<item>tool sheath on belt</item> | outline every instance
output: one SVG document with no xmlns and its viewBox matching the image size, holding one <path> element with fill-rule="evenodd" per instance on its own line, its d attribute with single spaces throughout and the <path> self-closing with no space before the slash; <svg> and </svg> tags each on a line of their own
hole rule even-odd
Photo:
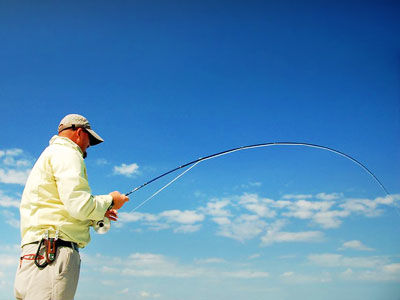
<svg viewBox="0 0 400 300">
<path fill-rule="evenodd" d="M 45 268 L 48 264 L 50 264 L 55 261 L 56 257 L 57 246 L 58 234 L 58 229 L 54 238 L 49 238 L 49 236 L 48 229 L 40 242 L 39 243 L 35 258 L 35 265 L 41 269 Z M 40 255 L 39 255 L 42 245 L 44 245 L 45 249 L 45 261 L 41 263 L 40 262 Z"/>
</svg>

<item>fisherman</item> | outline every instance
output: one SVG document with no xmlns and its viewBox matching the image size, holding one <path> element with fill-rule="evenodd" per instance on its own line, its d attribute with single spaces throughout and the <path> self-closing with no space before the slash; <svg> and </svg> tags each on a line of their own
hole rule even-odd
<svg viewBox="0 0 400 300">
<path fill-rule="evenodd" d="M 107 195 L 92 195 L 87 176 L 84 160 L 87 148 L 103 142 L 102 138 L 94 131 L 86 118 L 77 114 L 71 114 L 64 117 L 61 121 L 58 128 L 58 134 L 52 137 L 48 146 L 43 152 L 35 164 L 27 180 L 20 204 L 22 248 L 20 260 L 15 279 L 14 291 L 16 299 L 35 300 L 66 300 L 73 299 L 77 288 L 80 269 L 80 260 L 79 249 L 85 247 L 90 241 L 90 227 L 93 223 L 106 217 L 113 221 L 117 221 L 117 211 L 130 199 L 118 191 L 114 191 Z"/>
</svg>

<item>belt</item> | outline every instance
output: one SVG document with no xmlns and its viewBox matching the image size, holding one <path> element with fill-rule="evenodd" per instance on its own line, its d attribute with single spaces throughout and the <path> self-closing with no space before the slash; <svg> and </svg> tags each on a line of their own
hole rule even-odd
<svg viewBox="0 0 400 300">
<path fill-rule="evenodd" d="M 56 242 L 56 246 L 59 247 L 68 247 L 73 249 L 79 252 L 79 248 L 77 244 L 77 243 L 69 241 L 65 241 L 61 239 L 57 239 Z M 37 244 L 40 242 L 38 241 L 34 242 L 28 244 Z"/>
</svg>

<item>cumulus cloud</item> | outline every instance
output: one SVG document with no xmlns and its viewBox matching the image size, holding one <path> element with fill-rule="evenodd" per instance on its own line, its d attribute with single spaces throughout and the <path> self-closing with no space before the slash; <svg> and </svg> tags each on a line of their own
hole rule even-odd
<svg viewBox="0 0 400 300">
<path fill-rule="evenodd" d="M 310 201 L 304 200 L 298 200 L 298 201 L 291 203 L 287 206 L 289 212 L 283 213 L 284 216 L 293 217 L 301 219 L 308 219 L 312 218 L 317 211 L 326 211 L 335 203 L 331 202 Z"/>
<path fill-rule="evenodd" d="M 196 264 L 215 264 L 226 263 L 226 260 L 221 258 L 216 258 L 212 257 L 212 258 L 201 259 L 197 259 L 195 260 Z"/>
<path fill-rule="evenodd" d="M 0 182 L 8 184 L 14 184 L 25 185 L 25 184 L 30 172 L 30 170 L 17 170 L 11 169 L 8 170 L 0 168 Z"/>
<path fill-rule="evenodd" d="M 202 225 L 201 224 L 197 224 L 195 225 L 182 225 L 174 229 L 174 232 L 177 233 L 191 233 L 199 231 Z"/>
<path fill-rule="evenodd" d="M 294 200 L 303 199 L 307 199 L 312 198 L 312 195 L 310 194 L 286 194 L 281 198 L 286 199 Z"/>
<path fill-rule="evenodd" d="M 6 195 L 4 191 L 0 190 L 0 206 L 5 207 L 12 207 L 19 208 L 20 203 L 19 199 L 16 199 L 7 195 Z"/>
<path fill-rule="evenodd" d="M 244 279 L 262 278 L 266 278 L 269 277 L 269 273 L 267 272 L 258 271 L 246 270 L 239 270 L 241 271 L 228 272 L 224 272 L 224 274 L 226 277 L 230 277 Z"/>
<path fill-rule="evenodd" d="M 176 233 L 191 233 L 199 231 L 202 227 L 203 222 L 212 221 L 216 227 L 215 234 L 221 236 L 229 238 L 242 242 L 260 237 L 261 245 L 266 246 L 276 243 L 291 242 L 318 242 L 324 238 L 324 233 L 320 229 L 332 229 L 339 228 L 347 218 L 355 214 L 369 217 L 381 215 L 386 207 L 395 206 L 400 195 L 392 195 L 388 197 L 380 197 L 373 199 L 367 199 L 345 198 L 342 193 L 319 193 L 314 196 L 306 194 L 298 195 L 291 194 L 283 197 L 291 200 L 276 200 L 264 197 L 257 194 L 243 193 L 245 194 L 219 198 L 212 198 L 202 206 L 191 210 L 169 210 L 154 214 L 148 214 L 135 212 L 130 214 L 121 212 L 120 217 L 121 224 L 128 222 L 137 222 L 151 230 L 163 230 L 170 229 Z M 292 219 L 296 219 L 296 222 L 305 221 L 304 225 L 317 227 L 317 230 L 301 230 L 295 231 L 281 230 Z M 348 243 L 345 247 L 356 249 L 357 245 Z M 358 250 L 362 249 L 360 244 Z"/>
<path fill-rule="evenodd" d="M 241 242 L 252 239 L 262 233 L 266 227 L 266 222 L 262 220 L 256 215 L 243 214 L 235 218 L 228 223 L 223 224 L 219 224 L 220 226 L 217 232 L 217 236 L 218 235 L 234 239 Z"/>
<path fill-rule="evenodd" d="M 323 237 L 324 236 L 322 232 L 318 231 L 305 231 L 301 232 L 279 232 L 271 233 L 269 231 L 266 235 L 261 238 L 262 244 L 263 245 L 269 245 L 274 243 L 291 242 L 320 242 Z"/>
<path fill-rule="evenodd" d="M 129 288 L 125 288 L 125 289 L 119 291 L 118 294 L 124 295 L 125 293 L 125 295 L 129 293 Z"/>
<path fill-rule="evenodd" d="M 8 156 L 12 157 L 19 156 L 23 153 L 23 150 L 18 148 L 15 148 L 11 149 L 5 150 L 5 155 Z"/>
<path fill-rule="evenodd" d="M 276 212 L 272 210 L 271 209 L 268 205 L 272 203 L 274 201 L 270 199 L 261 199 L 255 194 L 244 194 L 244 195 L 240 197 L 239 203 L 243 205 L 247 210 L 254 213 L 260 217 L 270 218 L 274 218 L 276 216 Z"/>
<path fill-rule="evenodd" d="M 344 195 L 341 193 L 329 193 L 331 194 L 323 193 L 318 193 L 316 196 L 316 198 L 321 200 L 330 201 L 338 199 L 342 197 Z"/>
<path fill-rule="evenodd" d="M 96 159 L 95 163 L 97 164 L 95 165 L 101 166 L 108 165 L 109 163 L 106 159 L 102 158 L 98 158 L 100 159 Z"/>
<path fill-rule="evenodd" d="M 161 295 L 157 293 L 153 293 L 155 294 L 145 291 L 141 291 L 139 294 L 140 298 L 147 299 L 153 299 L 160 298 L 161 296 Z"/>
<path fill-rule="evenodd" d="M 202 211 L 206 214 L 215 217 L 226 217 L 231 216 L 231 212 L 226 208 L 231 204 L 231 200 L 225 199 L 220 200 L 213 198 L 215 199 L 211 199 L 211 201 L 206 204 L 206 207 L 199 209 Z"/>
<path fill-rule="evenodd" d="M 0 213 L 2 214 L 4 218 L 6 223 L 12 227 L 19 229 L 20 225 L 20 223 L 19 219 L 14 212 L 13 212 L 9 210 L 4 210 Z"/>
<path fill-rule="evenodd" d="M 248 258 L 248 260 L 251 260 L 256 259 L 260 257 L 261 257 L 261 255 L 257 253 L 256 254 L 250 255 Z"/>
<path fill-rule="evenodd" d="M 15 184 L 24 185 L 30 172 L 30 169 L 33 163 L 31 159 L 29 159 L 22 149 L 16 149 L 1 150 L 0 154 L 0 182 L 7 184 Z"/>
<path fill-rule="evenodd" d="M 312 220 L 316 223 L 320 225 L 324 228 L 337 228 L 341 225 L 342 221 L 342 220 L 338 218 L 344 218 L 349 216 L 350 212 L 346 211 L 334 210 L 330 211 L 323 211 L 319 212 L 314 215 L 313 214 Z"/>
<path fill-rule="evenodd" d="M 390 262 L 388 257 L 384 256 L 356 257 L 335 256 L 335 262 L 339 264 L 338 267 L 343 267 L 347 268 L 338 275 L 343 279 L 353 281 L 362 281 L 377 282 L 390 281 L 400 283 L 400 263 L 396 262 Z M 329 256 L 323 259 L 325 263 Z M 331 264 L 329 267 L 333 267 Z"/>
<path fill-rule="evenodd" d="M 183 211 L 177 210 L 169 210 L 163 212 L 159 214 L 160 217 L 164 217 L 168 222 L 173 222 L 185 224 L 191 224 L 205 220 L 204 219 L 204 215 L 196 212 L 192 210 L 187 210 Z"/>
<path fill-rule="evenodd" d="M 344 204 L 339 205 L 342 209 L 352 213 L 360 214 L 364 215 L 368 217 L 377 217 L 383 214 L 383 209 L 379 208 L 380 206 L 385 205 L 393 205 L 397 195 L 389 196 L 384 198 L 380 197 L 373 199 L 347 199 Z"/>
<path fill-rule="evenodd" d="M 369 268 L 376 269 L 377 267 L 381 267 L 388 263 L 388 257 L 371 256 L 367 257 L 347 257 L 343 255 L 332 253 L 324 253 L 322 254 L 312 254 L 308 256 L 308 260 L 313 263 L 319 266 L 337 268 L 337 267 L 356 268 Z"/>
<path fill-rule="evenodd" d="M 293 242 L 317 242 L 321 241 L 324 236 L 322 232 L 318 231 L 307 231 L 293 232 L 281 231 L 281 229 L 288 223 L 283 220 L 279 220 L 270 225 L 265 235 L 261 237 L 261 241 L 263 246 L 274 244 L 272 243 Z"/>
<path fill-rule="evenodd" d="M 136 163 L 128 164 L 127 164 L 124 163 L 119 166 L 114 166 L 114 174 L 121 175 L 128 177 L 130 177 L 134 175 L 139 173 L 139 167 Z"/>
<path fill-rule="evenodd" d="M 191 263 L 182 264 L 177 259 L 160 254 L 148 253 L 133 253 L 126 258 L 117 257 L 115 258 L 98 255 L 95 257 L 85 257 L 85 262 L 89 269 L 92 265 L 96 269 L 98 265 L 97 260 L 100 259 L 105 262 L 101 270 L 102 273 L 121 274 L 132 277 L 140 277 L 181 278 L 193 278 L 197 277 L 210 278 L 236 278 L 249 280 L 268 277 L 269 273 L 264 270 L 255 269 L 247 267 L 243 268 L 242 264 L 229 263 L 222 259 L 214 258 L 195 260 Z"/>
<path fill-rule="evenodd" d="M 390 263 L 392 264 L 385 265 L 383 268 L 385 272 L 391 273 L 395 273 L 400 274 L 400 263 Z"/>
<path fill-rule="evenodd" d="M 200 230 L 202 224 L 195 224 L 204 220 L 204 215 L 198 212 L 191 210 L 179 211 L 181 210 L 169 210 L 156 214 L 142 213 L 138 212 L 126 213 L 124 212 L 120 213 L 120 223 L 137 222 L 142 222 L 143 225 L 148 227 L 151 230 L 157 231 L 172 228 L 175 233 L 191 233 Z"/>
<path fill-rule="evenodd" d="M 331 282 L 332 280 L 332 276 L 329 272 L 325 272 L 321 274 L 313 275 L 306 274 L 302 274 L 292 271 L 286 271 L 280 275 L 280 279 L 287 283 L 301 284 L 306 283 L 318 283 Z"/>
<path fill-rule="evenodd" d="M 345 250 L 349 249 L 363 251 L 373 251 L 374 249 L 368 247 L 361 242 L 362 241 L 356 240 L 352 240 L 350 241 L 344 242 L 342 246 L 338 249 L 341 250 Z"/>
</svg>

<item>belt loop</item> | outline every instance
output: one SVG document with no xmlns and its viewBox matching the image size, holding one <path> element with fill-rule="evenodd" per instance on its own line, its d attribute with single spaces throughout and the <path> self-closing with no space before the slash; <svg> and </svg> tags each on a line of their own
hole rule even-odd
<svg viewBox="0 0 400 300">
<path fill-rule="evenodd" d="M 78 252 L 79 254 L 79 248 L 77 244 L 78 243 L 71 242 L 72 246 L 72 248 Z"/>
</svg>

